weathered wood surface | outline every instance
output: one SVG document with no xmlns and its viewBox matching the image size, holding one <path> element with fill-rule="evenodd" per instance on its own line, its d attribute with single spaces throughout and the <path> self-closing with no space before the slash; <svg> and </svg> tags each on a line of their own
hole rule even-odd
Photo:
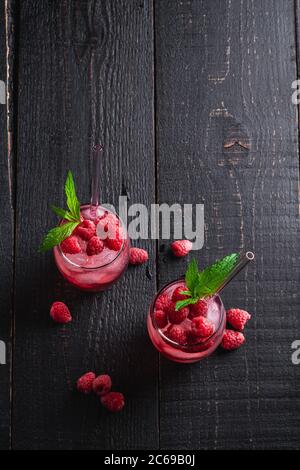
<svg viewBox="0 0 300 470">
<path fill-rule="evenodd" d="M 13 127 L 16 131 L 11 193 L 9 187 L 6 133 L 0 143 L 1 162 L 0 193 L 4 217 L 1 226 L 2 279 L 0 305 L 3 314 L 0 333 L 9 342 L 11 321 L 15 324 L 14 335 L 12 426 L 10 430 L 9 367 L 0 366 L 0 448 L 8 448 L 10 432 L 14 449 L 222 449 L 299 448 L 300 386 L 298 369 L 291 361 L 291 343 L 299 337 L 299 240 L 297 236 L 299 155 L 297 107 L 291 103 L 292 83 L 296 78 L 299 61 L 299 2 L 290 0 L 165 0 L 27 1 L 18 3 L 17 11 L 5 13 L 18 18 L 9 58 L 17 67 L 11 84 L 18 93 L 14 97 Z M 202 266 L 231 251 L 253 249 L 257 261 L 228 287 L 223 296 L 226 306 L 241 306 L 254 314 L 246 333 L 247 345 L 231 355 L 219 352 L 207 360 L 190 366 L 177 365 L 158 358 L 147 337 L 145 325 L 146 308 L 157 287 L 183 273 L 188 260 L 172 260 L 167 250 L 168 242 L 161 240 L 156 254 L 156 242 L 138 243 L 150 250 L 150 277 L 145 268 L 131 269 L 112 290 L 100 295 L 85 295 L 69 287 L 57 273 L 51 254 L 40 256 L 36 250 L 45 231 L 56 222 L 49 210 L 49 203 L 63 203 L 63 183 L 69 167 L 74 173 L 81 201 L 88 201 L 90 176 L 89 149 L 94 138 L 104 144 L 102 201 L 117 204 L 119 194 L 130 194 L 130 202 L 205 203 L 205 240 L 203 249 L 195 254 Z M 88 369 L 111 372 L 116 388 L 125 392 L 127 403 L 123 413 L 111 416 L 99 407 L 93 397 L 81 398 L 73 389 L 77 377 Z M 55 327 L 49 319 L 49 307 L 54 300 L 65 300 L 71 307 L 74 319 L 67 327 Z M 16 213 L 15 284 L 12 279 L 13 220 L 14 192 Z M 5 56 L 0 48 L 0 72 L 5 71 Z M 5 125 L 5 109 L 0 105 L 1 132 Z M 94 58 L 92 75 L 90 65 L 91 53 Z"/>
<path fill-rule="evenodd" d="M 108 292 L 97 295 L 86 295 L 74 290 L 62 280 L 55 267 L 51 253 L 42 256 L 36 252 L 42 236 L 56 221 L 49 211 L 49 203 L 63 202 L 63 185 L 68 168 L 74 173 L 81 202 L 89 200 L 91 123 L 91 109 L 96 109 L 97 137 L 105 148 L 102 168 L 101 197 L 104 202 L 118 204 L 118 196 L 127 189 L 132 201 L 148 205 L 154 200 L 153 77 L 152 3 L 148 1 L 55 2 L 30 0 L 21 3 L 19 53 L 19 116 L 17 216 L 18 236 L 16 248 L 16 317 L 14 385 L 13 446 L 18 449 L 131 448 L 152 448 L 157 446 L 158 425 L 157 416 L 157 355 L 149 345 L 145 328 L 145 306 L 155 291 L 155 268 L 152 244 L 145 243 L 151 254 L 152 280 L 147 279 L 145 268 L 130 271 Z M 78 376 L 89 369 L 112 374 L 115 390 L 123 390 L 128 400 L 124 412 L 112 417 L 102 409 L 94 398 L 80 397 L 73 389 Z M 66 301 L 74 314 L 74 321 L 64 329 L 53 326 L 49 318 L 49 308 L 52 302 L 59 299 Z M 92 49 L 94 55 L 93 76 L 91 81 L 89 62 Z M 145 433 L 145 422 L 149 428 Z"/>
<path fill-rule="evenodd" d="M 8 139 L 6 95 L 7 89 L 6 85 L 7 79 L 6 54 L 6 23 L 5 6 L 4 1 L 0 2 L 0 84 L 1 88 L 0 105 L 0 194 L 1 213 L 0 234 L 0 253 L 1 271 L 0 294 L 0 309 L 1 313 L 0 332 L 0 449 L 7 449 L 10 444 L 10 392 L 11 342 L 13 284 L 13 219 L 14 215 L 13 208 L 13 181 L 9 157 L 8 144 Z"/>
<path fill-rule="evenodd" d="M 159 202 L 203 202 L 205 206 L 205 246 L 197 255 L 201 266 L 237 249 L 253 249 L 257 260 L 229 286 L 223 296 L 226 307 L 239 306 L 253 312 L 253 318 L 247 329 L 247 345 L 233 354 L 218 354 L 199 364 L 183 367 L 162 360 L 160 378 L 160 435 L 162 448 L 236 448 L 247 449 L 270 448 L 299 448 L 300 405 L 299 386 L 299 372 L 291 361 L 291 344 L 299 335 L 299 239 L 297 235 L 297 191 L 299 164 L 297 125 L 297 109 L 291 100 L 291 83 L 296 77 L 294 11 L 294 1 L 176 1 L 157 0 L 155 14 L 157 106 L 156 112 L 159 174 Z M 161 253 L 158 269 L 160 285 L 177 276 L 178 262 L 170 262 L 165 253 Z M 185 259 L 181 265 L 184 272 Z"/>
</svg>

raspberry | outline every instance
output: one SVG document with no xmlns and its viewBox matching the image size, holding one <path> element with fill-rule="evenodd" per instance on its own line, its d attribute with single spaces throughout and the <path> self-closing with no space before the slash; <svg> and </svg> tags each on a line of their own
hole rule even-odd
<svg viewBox="0 0 300 470">
<path fill-rule="evenodd" d="M 116 392 L 110 392 L 105 395 L 101 397 L 101 402 L 103 406 L 107 409 L 112 412 L 117 412 L 121 410 L 124 407 L 125 403 L 124 396 L 122 393 Z"/>
<path fill-rule="evenodd" d="M 71 321 L 72 317 L 69 310 L 67 306 L 62 302 L 57 301 L 52 304 L 50 311 L 50 315 L 53 320 L 58 323 L 65 324 Z"/>
<path fill-rule="evenodd" d="M 176 257 L 183 257 L 185 256 L 191 251 L 192 247 L 192 243 L 188 240 L 176 240 L 178 241 L 174 241 L 171 245 L 171 249 L 173 253 Z"/>
<path fill-rule="evenodd" d="M 201 299 L 195 304 L 190 306 L 190 318 L 193 318 L 199 316 L 206 316 L 208 311 L 208 303 L 205 299 Z"/>
<path fill-rule="evenodd" d="M 192 348 L 190 349 L 194 352 L 204 351 L 210 348 L 214 345 L 214 343 L 213 339 L 211 339 L 195 337 L 194 333 L 190 330 L 187 334 L 187 339 L 188 345 Z"/>
<path fill-rule="evenodd" d="M 221 344 L 222 347 L 227 350 L 233 350 L 238 348 L 245 342 L 245 338 L 243 334 L 241 332 L 237 332 L 232 330 L 226 329 L 224 332 L 223 338 Z"/>
<path fill-rule="evenodd" d="M 191 330 L 193 334 L 197 337 L 202 338 L 206 338 L 210 336 L 214 333 L 214 325 L 208 321 L 205 317 L 201 316 L 194 318 L 191 323 Z"/>
<path fill-rule="evenodd" d="M 142 264 L 149 260 L 148 259 L 148 254 L 146 250 L 138 248 L 130 248 L 129 260 L 130 264 L 135 265 Z"/>
<path fill-rule="evenodd" d="M 95 379 L 92 386 L 94 392 L 99 396 L 103 396 L 109 392 L 110 392 L 111 386 L 112 386 L 112 382 L 110 376 L 106 374 L 104 374 L 95 378 Z"/>
<path fill-rule="evenodd" d="M 94 223 L 90 220 L 85 219 L 79 226 L 78 226 L 74 232 L 74 233 L 84 240 L 88 241 L 89 240 L 95 235 L 96 235 L 96 227 Z"/>
<path fill-rule="evenodd" d="M 181 327 L 177 325 L 171 325 L 166 334 L 167 337 L 173 341 L 181 345 L 185 345 L 187 342 L 187 334 L 185 330 Z"/>
<path fill-rule="evenodd" d="M 183 322 L 187 317 L 189 313 L 189 308 L 181 308 L 180 310 L 176 311 L 175 308 L 173 309 L 169 309 L 168 314 L 168 318 L 170 323 L 175 324 L 179 324 Z"/>
<path fill-rule="evenodd" d="M 239 331 L 243 331 L 246 324 L 251 318 L 251 316 L 247 311 L 240 309 L 232 309 L 234 308 L 227 310 L 227 320 L 235 329 Z"/>
<path fill-rule="evenodd" d="M 92 391 L 93 383 L 95 379 L 96 375 L 92 372 L 87 372 L 77 380 L 77 390 L 82 393 L 87 394 L 88 394 Z"/>
<path fill-rule="evenodd" d="M 78 239 L 74 236 L 70 236 L 61 242 L 60 246 L 62 250 L 65 254 L 75 254 L 81 252 L 81 248 Z"/>
<path fill-rule="evenodd" d="M 158 310 L 167 310 L 167 309 L 169 306 L 170 302 L 169 298 L 167 294 L 161 294 L 157 299 L 155 303 L 155 308 Z"/>
<path fill-rule="evenodd" d="M 123 242 L 123 240 L 119 238 L 115 238 L 109 239 L 109 237 L 106 241 L 106 244 L 108 248 L 115 251 L 119 251 L 121 249 Z"/>
<path fill-rule="evenodd" d="M 161 329 L 168 325 L 168 320 L 166 312 L 162 310 L 156 310 L 154 316 L 156 323 L 158 327 L 159 328 Z"/>
<path fill-rule="evenodd" d="M 173 292 L 172 296 L 172 300 L 175 301 L 183 300 L 188 298 L 189 296 L 182 294 L 179 292 L 187 290 L 187 287 L 184 285 L 181 286 L 177 287 Z"/>
<path fill-rule="evenodd" d="M 104 243 L 99 237 L 95 236 L 93 236 L 89 241 L 87 245 L 86 252 L 88 256 L 90 256 L 98 254 L 102 251 L 104 247 Z"/>
</svg>

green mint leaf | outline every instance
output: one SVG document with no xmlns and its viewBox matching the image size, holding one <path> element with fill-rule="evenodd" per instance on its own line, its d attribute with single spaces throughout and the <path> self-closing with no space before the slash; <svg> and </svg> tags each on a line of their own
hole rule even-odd
<svg viewBox="0 0 300 470">
<path fill-rule="evenodd" d="M 191 294 L 192 296 L 191 291 L 187 290 L 183 290 L 183 291 L 178 292 L 183 295 L 186 295 L 191 296 Z"/>
<path fill-rule="evenodd" d="M 195 259 L 194 259 L 189 263 L 185 276 L 185 281 L 186 285 L 193 295 L 194 294 L 194 290 L 198 283 L 198 268 L 197 263 Z"/>
<path fill-rule="evenodd" d="M 190 297 L 192 298 L 181 300 L 176 302 L 175 310 L 177 311 L 191 304 L 195 304 L 200 299 L 196 298 L 194 298 Z"/>
<path fill-rule="evenodd" d="M 65 239 L 70 236 L 76 227 L 78 226 L 79 222 L 69 222 L 54 228 L 49 231 L 45 237 L 39 249 L 39 252 L 47 251 L 48 250 L 59 244 Z"/>
<path fill-rule="evenodd" d="M 65 184 L 65 192 L 67 200 L 67 205 L 71 214 L 73 215 L 76 220 L 80 221 L 80 204 L 77 198 L 73 176 L 71 171 L 69 169 L 67 176 L 67 178 Z"/>
<path fill-rule="evenodd" d="M 77 222 L 74 217 L 70 212 L 56 206 L 52 205 L 51 204 L 51 208 L 53 212 L 61 218 L 72 222 Z"/>
<path fill-rule="evenodd" d="M 194 294 L 199 298 L 209 295 L 213 295 L 219 288 L 223 283 L 227 277 L 238 261 L 239 255 L 238 253 L 234 253 L 225 257 L 211 265 L 206 268 L 198 274 L 198 282 Z"/>
</svg>

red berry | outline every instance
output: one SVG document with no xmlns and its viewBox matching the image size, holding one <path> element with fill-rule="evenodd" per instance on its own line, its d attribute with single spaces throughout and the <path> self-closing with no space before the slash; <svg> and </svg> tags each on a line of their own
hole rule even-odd
<svg viewBox="0 0 300 470">
<path fill-rule="evenodd" d="M 173 253 L 176 257 L 182 257 L 186 256 L 191 250 L 192 248 L 192 242 L 191 242 L 188 240 L 176 240 L 178 241 L 174 241 L 171 245 L 171 249 Z"/>
<path fill-rule="evenodd" d="M 104 247 L 104 243 L 99 237 L 95 236 L 93 236 L 88 242 L 86 250 L 87 255 L 90 256 L 95 255 L 101 253 Z"/>
<path fill-rule="evenodd" d="M 206 316 L 208 311 L 208 304 L 207 300 L 203 299 L 200 299 L 197 303 L 190 306 L 190 318 L 193 318 L 201 315 L 202 316 Z"/>
<path fill-rule="evenodd" d="M 129 260 L 130 264 L 135 265 L 142 264 L 148 261 L 148 253 L 146 250 L 138 248 L 130 248 Z"/>
<path fill-rule="evenodd" d="M 227 310 L 227 320 L 236 330 L 243 331 L 246 324 L 251 318 L 251 316 L 247 311 L 240 309 L 232 309 L 234 308 Z"/>
<path fill-rule="evenodd" d="M 112 382 L 110 376 L 106 374 L 104 374 L 95 378 L 95 379 L 92 386 L 94 392 L 99 396 L 103 396 L 109 392 L 110 392 L 111 386 L 112 386 Z"/>
<path fill-rule="evenodd" d="M 125 403 L 124 395 L 122 393 L 116 392 L 110 392 L 105 395 L 101 397 L 101 401 L 102 405 L 110 411 L 113 412 L 117 412 L 121 410 L 124 407 Z"/>
<path fill-rule="evenodd" d="M 222 347 L 227 350 L 233 350 L 238 348 L 245 342 L 245 338 L 243 334 L 232 330 L 226 329 L 224 332 L 223 338 L 221 344 Z"/>
<path fill-rule="evenodd" d="M 191 330 L 193 334 L 197 337 L 202 338 L 206 338 L 211 336 L 214 332 L 214 325 L 208 321 L 205 317 L 201 316 L 194 318 L 191 323 Z"/>
<path fill-rule="evenodd" d="M 94 223 L 90 220 L 86 219 L 77 227 L 74 233 L 84 240 L 88 241 L 89 240 L 95 235 L 96 235 L 96 227 Z"/>
<path fill-rule="evenodd" d="M 72 317 L 68 308 L 63 302 L 57 301 L 52 304 L 50 311 L 50 315 L 53 320 L 58 323 L 65 324 L 71 321 Z"/>
<path fill-rule="evenodd" d="M 119 251 L 121 248 L 123 244 L 123 240 L 124 238 L 122 228 L 116 225 L 114 225 L 112 229 L 108 231 L 106 240 L 105 241 L 108 248 L 115 251 Z"/>
<path fill-rule="evenodd" d="M 187 288 L 184 284 L 178 287 L 173 291 L 172 298 L 173 301 L 177 301 L 186 299 L 190 296 L 188 296 L 180 293 L 183 291 L 186 291 L 187 289 Z"/>
<path fill-rule="evenodd" d="M 167 310 L 167 309 L 169 306 L 170 302 L 169 298 L 167 294 L 160 294 L 155 303 L 155 308 L 158 310 Z"/>
<path fill-rule="evenodd" d="M 181 327 L 177 325 L 172 325 L 168 330 L 166 333 L 166 336 L 173 341 L 181 345 L 185 345 L 187 342 L 187 334 L 185 330 Z"/>
<path fill-rule="evenodd" d="M 156 310 L 154 314 L 154 316 L 157 326 L 161 329 L 168 325 L 168 318 L 166 312 L 162 310 Z"/>
<path fill-rule="evenodd" d="M 92 391 L 93 383 L 95 379 L 96 375 L 92 372 L 87 372 L 77 380 L 77 390 L 82 393 L 87 394 L 88 394 Z"/>
<path fill-rule="evenodd" d="M 176 311 L 175 308 L 173 309 L 169 309 L 168 314 L 168 318 L 170 323 L 175 324 L 179 324 L 183 322 L 187 317 L 189 313 L 189 308 L 181 308 L 180 310 Z"/>
<path fill-rule="evenodd" d="M 78 237 L 72 236 L 70 236 L 61 242 L 60 246 L 62 250 L 65 254 L 76 254 L 80 252 L 81 252 L 81 247 L 77 238 Z"/>
</svg>

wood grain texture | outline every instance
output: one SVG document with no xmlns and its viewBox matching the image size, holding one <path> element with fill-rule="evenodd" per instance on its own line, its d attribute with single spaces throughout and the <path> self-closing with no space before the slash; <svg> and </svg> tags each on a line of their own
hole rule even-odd
<svg viewBox="0 0 300 470">
<path fill-rule="evenodd" d="M 0 189 L 1 218 L 0 229 L 0 254 L 1 272 L 0 295 L 0 309 L 1 313 L 0 332 L 0 426 L 0 450 L 9 448 L 10 442 L 10 378 L 11 356 L 11 324 L 12 302 L 13 268 L 13 227 L 12 182 L 10 167 L 8 149 L 7 117 L 6 94 L 6 87 L 3 91 L 3 81 L 6 85 L 7 79 L 6 58 L 6 27 L 5 2 L 1 0 L 0 7 L 0 79 L 2 82 L 1 92 L 5 94 L 5 104 L 1 99 L 0 110 Z"/>
<path fill-rule="evenodd" d="M 157 391 L 157 355 L 149 345 L 145 325 L 146 305 L 155 291 L 155 266 L 151 260 L 150 269 L 154 275 L 151 280 L 144 269 L 129 269 L 125 276 L 108 292 L 97 295 L 87 295 L 73 289 L 63 281 L 55 268 L 51 253 L 42 256 L 36 253 L 43 233 L 57 222 L 48 209 L 50 203 L 63 203 L 63 186 L 67 169 L 71 168 L 75 176 L 79 197 L 83 202 L 89 199 L 90 166 L 89 151 L 91 141 L 96 136 L 105 147 L 102 165 L 101 190 L 102 201 L 117 204 L 120 193 L 130 192 L 131 201 L 149 205 L 155 198 L 153 127 L 153 68 L 152 1 L 45 1 L 30 0 L 20 3 L 18 173 L 16 271 L 16 343 L 14 380 L 13 447 L 17 449 L 125 449 L 156 448 L 158 444 Z M 111 374 L 115 389 L 125 392 L 126 406 L 122 414 L 110 415 L 101 408 L 94 397 L 81 397 L 74 390 L 74 383 L 81 374 L 90 369 Z M 69 305 L 73 315 L 73 322 L 65 327 L 56 327 L 49 319 L 49 307 L 54 300 L 63 300 Z M 145 241 L 144 246 L 148 249 L 153 261 L 153 245 Z M 94 59 L 93 70 L 89 66 L 92 52 Z"/>
<path fill-rule="evenodd" d="M 205 242 L 203 250 L 194 254 L 202 266 L 232 251 L 253 249 L 257 260 L 227 288 L 223 296 L 226 307 L 237 306 L 253 312 L 253 318 L 247 329 L 245 347 L 231 354 L 219 352 L 207 360 L 191 366 L 182 366 L 161 360 L 160 444 L 163 449 L 226 449 L 299 448 L 300 404 L 299 392 L 300 388 L 299 370 L 291 362 L 291 344 L 299 335 L 299 244 L 297 219 L 299 159 L 297 125 L 297 108 L 291 102 L 291 82 L 296 79 L 294 2 L 285 0 L 245 1 L 229 0 L 156 0 L 155 7 L 158 170 L 159 202 L 205 203 Z M 159 281 L 162 285 L 184 271 L 187 261 L 171 260 L 164 250 L 159 255 Z"/>
</svg>

